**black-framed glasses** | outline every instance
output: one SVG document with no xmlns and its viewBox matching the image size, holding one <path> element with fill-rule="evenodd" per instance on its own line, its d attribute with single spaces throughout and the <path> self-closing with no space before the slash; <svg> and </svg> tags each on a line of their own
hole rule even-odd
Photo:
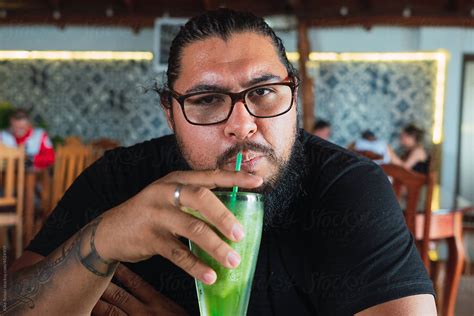
<svg viewBox="0 0 474 316">
<path fill-rule="evenodd" d="M 270 118 L 279 116 L 288 112 L 292 107 L 294 100 L 295 90 L 298 84 L 292 80 L 284 82 L 261 84 L 236 93 L 215 91 L 208 91 L 198 92 L 182 95 L 172 90 L 169 90 L 173 98 L 177 100 L 181 107 L 185 118 L 190 124 L 197 125 L 209 125 L 218 124 L 226 121 L 230 116 L 236 103 L 242 101 L 247 111 L 253 116 L 257 118 Z"/>
</svg>

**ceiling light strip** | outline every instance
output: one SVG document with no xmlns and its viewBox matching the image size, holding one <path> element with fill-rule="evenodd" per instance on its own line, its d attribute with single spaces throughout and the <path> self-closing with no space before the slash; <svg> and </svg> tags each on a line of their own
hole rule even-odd
<svg viewBox="0 0 474 316">
<path fill-rule="evenodd" d="M 152 60 L 154 55 L 150 52 L 129 52 L 107 51 L 0 51 L 0 59 L 7 60 L 29 60 L 33 59 L 54 60 Z"/>
</svg>

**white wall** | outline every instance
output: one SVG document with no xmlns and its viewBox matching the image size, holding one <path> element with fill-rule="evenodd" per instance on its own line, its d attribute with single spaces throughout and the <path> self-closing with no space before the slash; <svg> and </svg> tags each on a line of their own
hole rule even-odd
<svg viewBox="0 0 474 316">
<path fill-rule="evenodd" d="M 454 190 L 456 179 L 456 170 L 458 147 L 458 131 L 460 110 L 462 65 L 463 54 L 474 54 L 474 29 L 425 27 L 419 28 L 384 27 L 375 27 L 368 31 L 360 27 L 348 27 L 329 29 L 311 29 L 309 33 L 312 49 L 317 51 L 360 52 L 368 51 L 372 52 L 415 51 L 419 50 L 428 51 L 443 49 L 449 51 L 451 57 L 448 67 L 445 114 L 444 119 L 444 137 L 441 181 L 443 186 L 449 190 Z M 127 51 L 142 50 L 151 51 L 153 46 L 153 29 L 143 29 L 137 35 L 127 28 L 67 27 L 63 29 L 50 26 L 33 27 L 0 27 L 0 50 L 110 50 Z M 289 51 L 296 51 L 296 32 L 279 33 Z"/>
<path fill-rule="evenodd" d="M 444 117 L 444 133 L 442 171 L 441 176 L 442 184 L 449 188 L 455 188 L 459 140 L 458 135 L 460 122 L 461 104 L 462 77 L 463 59 L 463 54 L 474 54 L 474 29 L 448 28 L 431 28 L 422 28 L 420 39 L 420 49 L 425 50 L 431 50 L 443 48 L 449 51 L 451 56 L 448 66 Z"/>
<path fill-rule="evenodd" d="M 460 175 L 459 183 L 461 195 L 465 197 L 470 201 L 474 201 L 474 163 L 472 158 L 474 157 L 474 61 L 466 63 L 463 102 L 463 109 L 461 126 L 462 130 L 460 144 L 461 148 L 460 166 L 463 171 Z"/>
<path fill-rule="evenodd" d="M 139 33 L 135 33 L 129 28 L 117 28 L 105 27 L 101 28 L 93 27 L 67 27 L 63 29 L 52 26 L 24 26 L 20 27 L 0 27 L 0 50 L 94 50 L 125 51 L 152 51 L 153 47 L 153 33 L 152 29 L 143 29 Z"/>
</svg>

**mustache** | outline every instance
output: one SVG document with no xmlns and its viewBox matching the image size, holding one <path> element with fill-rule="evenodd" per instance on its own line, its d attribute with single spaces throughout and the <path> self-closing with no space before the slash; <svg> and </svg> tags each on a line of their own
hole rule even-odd
<svg viewBox="0 0 474 316">
<path fill-rule="evenodd" d="M 252 151 L 264 154 L 271 161 L 275 162 L 278 160 L 274 151 L 272 148 L 258 143 L 248 141 L 250 142 L 239 143 L 232 146 L 225 150 L 217 159 L 217 167 L 222 168 L 227 161 L 235 157 L 239 151 Z"/>
</svg>

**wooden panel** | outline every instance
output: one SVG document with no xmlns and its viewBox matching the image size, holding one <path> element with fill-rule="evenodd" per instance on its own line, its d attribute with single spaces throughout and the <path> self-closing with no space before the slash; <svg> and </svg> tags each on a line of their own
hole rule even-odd
<svg viewBox="0 0 474 316">
<path fill-rule="evenodd" d="M 178 0 L 174 1 L 166 0 L 157 1 L 149 0 L 96 1 L 90 0 L 81 1 L 77 0 L 62 1 L 55 5 L 43 0 L 25 0 L 23 1 L 0 1 L 0 9 L 7 10 L 7 16 L 0 19 L 0 24 L 51 24 L 60 26 L 71 25 L 106 25 L 129 26 L 136 30 L 143 27 L 152 27 L 156 17 L 166 14 L 172 17 L 189 17 L 201 13 L 207 8 L 215 8 L 221 6 L 238 10 L 250 11 L 259 16 L 267 16 L 277 14 L 293 14 L 301 18 L 310 25 L 329 26 L 354 25 L 409 25 L 413 26 L 428 25 L 463 26 L 474 27 L 474 21 L 469 14 L 473 4 L 470 0 L 421 0 L 399 1 L 351 0 L 296 0 L 280 1 L 264 0 L 260 1 L 244 0 L 237 1 L 225 0 L 218 1 L 212 0 Z M 412 9 L 412 15 L 409 19 L 402 16 L 402 10 L 408 6 Z M 52 14 L 55 9 L 60 11 L 62 16 L 58 19 L 54 19 Z M 349 10 L 346 16 L 341 15 L 341 7 L 345 7 Z M 107 16 L 106 11 L 110 7 L 113 11 L 113 16 Z"/>
</svg>

